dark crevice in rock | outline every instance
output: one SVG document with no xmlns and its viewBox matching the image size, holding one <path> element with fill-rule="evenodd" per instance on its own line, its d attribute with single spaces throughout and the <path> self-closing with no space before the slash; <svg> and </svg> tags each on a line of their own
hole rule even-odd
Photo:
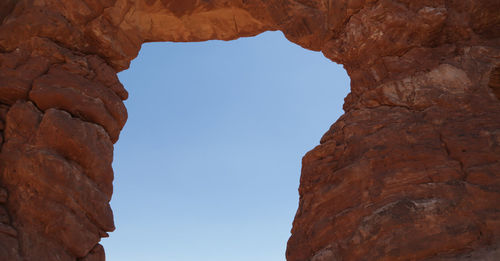
<svg viewBox="0 0 500 261">
<path fill-rule="evenodd" d="M 500 66 L 497 66 L 491 71 L 488 86 L 493 92 L 499 101 L 500 101 Z"/>
<path fill-rule="evenodd" d="M 453 161 L 458 163 L 460 167 L 460 172 L 461 172 L 463 176 L 462 180 L 465 181 L 467 180 L 467 173 L 464 169 L 464 165 L 462 161 L 459 159 L 455 157 L 453 157 L 451 152 L 445 139 L 441 133 L 439 133 L 439 139 L 448 158 Z"/>
<path fill-rule="evenodd" d="M 16 3 L 17 3 L 17 0 L 2 0 L 0 3 L 0 25 L 1 25 L 6 17 L 11 13 L 14 8 Z"/>
</svg>

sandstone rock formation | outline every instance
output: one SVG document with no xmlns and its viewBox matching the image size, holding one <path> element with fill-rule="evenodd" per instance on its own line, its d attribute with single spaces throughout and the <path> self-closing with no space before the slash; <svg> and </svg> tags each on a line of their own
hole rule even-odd
<svg viewBox="0 0 500 261">
<path fill-rule="evenodd" d="M 127 118 L 127 113 L 122 101 L 127 98 L 127 93 L 116 77 L 116 73 L 127 68 L 143 43 L 153 41 L 200 41 L 212 39 L 229 40 L 244 36 L 252 36 L 268 30 L 282 30 L 289 40 L 311 50 L 322 51 L 327 58 L 344 65 L 351 78 L 351 91 L 344 104 L 345 113 L 322 138 L 321 144 L 304 156 L 300 188 L 300 201 L 286 255 L 289 261 L 370 260 L 500 260 L 500 12 L 500 0 L 122 0 L 2 0 L 0 7 L 0 261 L 35 260 L 104 260 L 104 249 L 97 243 L 114 229 L 112 213 L 108 203 L 111 197 L 113 174 L 111 166 L 113 147 Z"/>
</svg>

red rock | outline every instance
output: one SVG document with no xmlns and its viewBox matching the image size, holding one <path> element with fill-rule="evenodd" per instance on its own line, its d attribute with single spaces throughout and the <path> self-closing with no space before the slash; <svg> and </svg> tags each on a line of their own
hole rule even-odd
<svg viewBox="0 0 500 261">
<path fill-rule="evenodd" d="M 79 261 L 98 261 L 105 260 L 105 254 L 104 249 L 101 244 L 97 244 L 88 254 L 88 255 L 83 258 L 79 259 Z"/>
<path fill-rule="evenodd" d="M 3 189 L 5 188 L 0 188 L 0 203 L 2 204 L 7 202 L 8 194 L 7 195 L 7 190 Z"/>
<path fill-rule="evenodd" d="M 35 147 L 42 149 L 49 149 L 61 155 L 82 167 L 85 175 L 89 177 L 101 191 L 108 196 L 108 201 L 111 197 L 113 174 L 111 167 L 113 148 L 108 136 L 102 127 L 98 125 L 86 122 L 73 118 L 66 112 L 54 109 L 50 109 L 45 112 L 35 137 Z M 56 137 L 54 133 L 58 134 Z"/>
<path fill-rule="evenodd" d="M 56 108 L 65 110 L 76 116 L 88 121 L 97 123 L 105 128 L 114 143 L 118 139 L 119 133 L 125 123 L 127 116 L 126 110 L 120 98 L 113 93 L 110 89 L 77 75 L 71 74 L 57 67 L 52 69 L 45 75 L 36 80 L 33 84 L 33 88 L 30 92 L 29 97 L 40 109 L 45 110 L 52 108 Z"/>
<path fill-rule="evenodd" d="M 427 0 L 344 0 L 328 1 L 306 0 L 197 1 L 123 0 L 13 1 L 0 2 L 0 222 L 0 260 L 104 260 L 104 251 L 98 240 L 114 228 L 109 202 L 111 196 L 113 175 L 111 167 L 113 147 L 128 116 L 122 101 L 129 96 L 115 74 L 127 68 L 145 41 L 199 41 L 215 39 L 228 40 L 255 35 L 268 30 L 281 30 L 289 40 L 311 50 L 321 51 L 331 60 L 343 64 L 351 78 L 351 92 L 345 100 L 345 113 L 322 138 L 319 145 L 304 156 L 300 188 L 300 200 L 286 254 L 288 261 L 366 260 L 500 260 L 500 176 L 500 73 L 500 2 L 488 0 L 435 1 Z"/>
<path fill-rule="evenodd" d="M 50 109 L 43 114 L 31 103 L 17 102 L 10 110 L 6 118 L 7 126 L 5 133 L 7 138 L 2 150 L 2 160 L 5 164 L 1 183 L 9 189 L 9 198 L 7 205 L 14 220 L 13 222 L 23 238 L 22 247 L 33 250 L 26 254 L 27 259 L 32 259 L 38 256 L 48 260 L 58 251 L 64 251 L 67 256 L 84 257 L 98 242 L 103 232 L 114 230 L 113 218 L 109 202 L 112 190 L 112 172 L 111 168 L 112 144 L 102 127 L 73 118 L 66 112 Z M 94 156 L 90 160 L 85 156 Z M 36 246 L 30 246 L 36 242 Z"/>
<path fill-rule="evenodd" d="M 18 250 L 18 246 L 17 231 L 12 227 L 6 224 L 0 223 L 0 242 L 3 244 L 0 244 L 0 260 L 21 260 L 19 254 Z"/>
</svg>

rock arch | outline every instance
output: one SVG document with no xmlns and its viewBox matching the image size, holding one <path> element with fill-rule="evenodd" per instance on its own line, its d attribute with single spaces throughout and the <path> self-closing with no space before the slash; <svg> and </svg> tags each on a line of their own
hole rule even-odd
<svg viewBox="0 0 500 261">
<path fill-rule="evenodd" d="M 485 0 L 421 0 L 417 1 L 399 0 L 137 0 L 68 0 L 5 0 L 0 5 L 0 129 L 1 135 L 0 260 L 104 260 L 104 253 L 98 240 L 114 229 L 112 213 L 108 203 L 112 193 L 112 149 L 128 116 L 122 102 L 128 95 L 116 76 L 116 72 L 126 69 L 144 41 L 200 41 L 212 39 L 229 40 L 270 30 L 282 30 L 289 40 L 306 48 L 323 52 L 326 57 L 343 64 L 351 78 L 351 94 L 346 98 L 345 113 L 324 136 L 319 145 L 304 156 L 300 189 L 300 201 L 286 255 L 289 261 L 300 261 L 382 259 L 473 260 L 497 257 L 500 229 L 498 200 L 500 196 L 500 103 L 491 88 L 490 73 L 500 61 L 500 2 Z"/>
</svg>

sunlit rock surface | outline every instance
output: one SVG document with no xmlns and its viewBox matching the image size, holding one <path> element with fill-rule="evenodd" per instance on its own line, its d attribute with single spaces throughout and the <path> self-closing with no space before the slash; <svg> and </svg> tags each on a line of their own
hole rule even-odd
<svg viewBox="0 0 500 261">
<path fill-rule="evenodd" d="M 109 203 L 112 193 L 113 172 L 111 167 L 113 147 L 128 116 L 122 101 L 129 96 L 115 74 L 127 68 L 144 42 L 157 41 L 183 42 L 216 39 L 229 40 L 244 36 L 252 36 L 268 30 L 282 30 L 289 40 L 311 50 L 321 51 L 333 61 L 343 64 L 351 78 L 351 91 L 344 104 L 345 113 L 326 133 L 318 146 L 304 156 L 300 188 L 300 201 L 286 255 L 289 261 L 370 260 L 500 260 L 500 5 L 500 1 L 492 0 L 225 0 L 103 0 L 3 0 L 0 7 L 0 261 L 39 260 L 70 260 L 103 261 L 104 252 L 98 241 L 115 228 Z"/>
</svg>

